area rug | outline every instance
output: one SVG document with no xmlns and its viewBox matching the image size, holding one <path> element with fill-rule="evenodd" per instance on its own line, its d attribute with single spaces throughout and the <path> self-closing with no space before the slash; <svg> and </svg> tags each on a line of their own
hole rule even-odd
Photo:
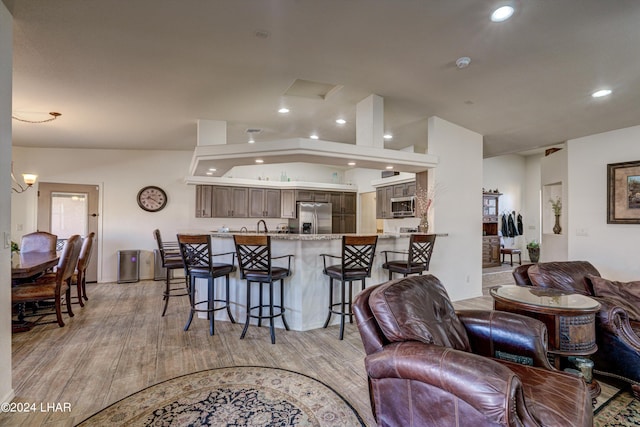
<svg viewBox="0 0 640 427">
<path fill-rule="evenodd" d="M 329 386 L 306 375 L 287 370 L 266 367 L 240 366 L 201 371 L 165 381 L 137 392 L 109 406 L 83 421 L 78 426 L 98 426 L 107 425 L 130 426 L 332 426 L 365 426 L 364 422 L 349 402 Z"/>
<path fill-rule="evenodd" d="M 630 391 L 626 390 L 621 390 L 608 401 L 599 408 L 594 414 L 594 427 L 607 427 L 640 426 L 640 401 L 634 398 Z"/>
</svg>

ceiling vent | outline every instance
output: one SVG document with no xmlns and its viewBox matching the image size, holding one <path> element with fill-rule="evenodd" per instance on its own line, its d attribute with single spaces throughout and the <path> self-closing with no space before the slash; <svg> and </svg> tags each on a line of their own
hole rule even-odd
<svg viewBox="0 0 640 427">
<path fill-rule="evenodd" d="M 248 128 L 247 130 L 246 128 L 246 133 L 254 135 L 258 134 L 262 132 L 262 129 L 254 128 Z"/>
<path fill-rule="evenodd" d="M 332 84 L 299 79 L 296 79 L 288 89 L 284 93 L 285 96 L 293 96 L 311 99 L 325 100 L 333 94 L 340 90 L 344 86 Z"/>
</svg>

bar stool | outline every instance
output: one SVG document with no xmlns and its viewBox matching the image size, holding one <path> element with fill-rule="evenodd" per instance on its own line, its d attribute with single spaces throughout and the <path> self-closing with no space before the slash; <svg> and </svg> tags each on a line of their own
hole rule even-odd
<svg viewBox="0 0 640 427">
<path fill-rule="evenodd" d="M 385 257 L 385 262 L 382 266 L 382 268 L 389 270 L 389 280 L 392 280 L 393 273 L 403 274 L 404 278 L 411 274 L 417 274 L 422 275 L 423 271 L 428 271 L 430 260 L 433 250 L 436 238 L 436 234 L 412 234 L 410 238 L 408 251 L 382 251 Z M 407 255 L 407 258 L 402 260 L 393 260 L 389 261 L 388 254 L 402 254 Z"/>
<path fill-rule="evenodd" d="M 371 272 L 377 241 L 377 236 L 350 236 L 344 235 L 342 239 L 342 253 L 340 257 L 329 254 L 322 254 L 324 267 L 323 273 L 329 277 L 329 312 L 323 328 L 327 328 L 333 314 L 340 315 L 340 328 L 339 339 L 343 340 L 345 316 L 349 316 L 349 321 L 353 324 L 352 305 L 352 281 L 361 281 L 361 290 L 365 289 L 365 279 L 371 276 Z M 333 295 L 334 291 L 334 279 L 340 281 L 340 301 L 334 303 Z M 339 264 L 327 266 L 327 258 L 341 259 Z M 348 283 L 348 296 L 345 292 L 345 283 Z"/>
<path fill-rule="evenodd" d="M 187 235 L 177 234 L 181 256 L 189 279 L 189 296 L 191 308 L 189 317 L 183 331 L 188 331 L 195 312 L 207 312 L 210 324 L 210 335 L 214 335 L 214 319 L 216 311 L 225 309 L 231 322 L 236 323 L 230 310 L 229 294 L 229 274 L 236 270 L 234 263 L 235 252 L 213 254 L 211 248 L 211 235 Z M 195 282 L 197 278 L 208 279 L 207 300 L 195 301 Z M 225 299 L 215 299 L 215 279 L 225 276 Z M 213 257 L 231 255 L 231 263 L 216 263 L 212 262 Z M 197 308 L 201 303 L 207 303 L 207 309 Z M 216 307 L 216 303 L 222 303 L 223 305 Z"/>
<path fill-rule="evenodd" d="M 162 266 L 166 270 L 165 285 L 165 290 L 163 294 L 164 306 L 162 316 L 165 316 L 170 297 L 185 296 L 189 296 L 189 278 L 185 276 L 185 287 L 172 288 L 172 284 L 174 283 L 173 270 L 180 269 L 187 271 L 181 256 L 179 247 L 177 242 L 163 242 L 159 229 L 154 229 L 153 234 L 156 241 L 161 258 Z"/>
<path fill-rule="evenodd" d="M 271 256 L 270 236 L 262 235 L 233 235 L 241 278 L 247 281 L 247 288 L 246 321 L 240 338 L 243 339 L 248 329 L 251 317 L 258 319 L 258 326 L 261 326 L 262 319 L 269 319 L 271 343 L 275 344 L 274 318 L 281 317 L 285 329 L 289 330 L 285 316 L 283 279 L 291 274 L 291 259 L 294 255 L 287 255 L 275 257 Z M 259 283 L 259 304 L 251 307 L 251 289 L 253 283 Z M 280 280 L 280 306 L 274 303 L 274 293 L 273 284 Z M 273 266 L 271 260 L 288 258 L 288 268 Z M 263 303 L 263 285 L 269 283 L 269 303 Z M 268 309 L 268 315 L 263 313 L 263 309 Z M 258 314 L 252 314 L 253 310 L 258 310 Z"/>
</svg>

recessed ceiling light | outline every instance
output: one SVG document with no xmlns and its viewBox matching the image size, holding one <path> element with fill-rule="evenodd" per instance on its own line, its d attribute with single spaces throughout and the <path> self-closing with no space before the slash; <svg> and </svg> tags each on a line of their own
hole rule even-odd
<svg viewBox="0 0 640 427">
<path fill-rule="evenodd" d="M 256 163 L 264 163 L 264 160 L 260 159 L 256 159 L 255 162 Z"/>
<path fill-rule="evenodd" d="M 599 90 L 593 93 L 592 94 L 591 96 L 595 98 L 607 96 L 611 94 L 612 92 L 612 90 L 606 89 L 601 89 L 603 90 Z"/>
<path fill-rule="evenodd" d="M 211 172 L 215 172 L 216 170 L 216 168 L 209 168 L 210 173 Z"/>
<path fill-rule="evenodd" d="M 383 134 L 383 138 L 386 140 L 390 140 L 393 139 L 393 135 L 389 134 L 385 134 L 384 136 Z"/>
<path fill-rule="evenodd" d="M 469 66 L 471 59 L 470 57 L 461 57 L 456 60 L 456 65 L 458 69 L 463 69 Z"/>
<path fill-rule="evenodd" d="M 494 11 L 491 15 L 491 21 L 494 22 L 501 22 L 505 21 L 510 18 L 513 14 L 515 9 L 511 6 L 502 6 Z"/>
<path fill-rule="evenodd" d="M 318 140 L 319 138 L 319 136 L 315 134 L 311 134 L 313 135 L 310 135 L 310 139 Z"/>
<path fill-rule="evenodd" d="M 386 166 L 386 169 L 389 170 L 393 169 L 395 167 L 391 166 Z"/>
<path fill-rule="evenodd" d="M 206 175 L 211 176 L 213 175 L 213 172 L 206 172 Z"/>
<path fill-rule="evenodd" d="M 350 161 L 352 162 L 348 162 L 348 166 L 355 166 L 356 164 L 356 162 Z"/>
<path fill-rule="evenodd" d="M 288 108 L 284 107 L 278 110 L 279 113 L 284 114 L 288 113 L 291 111 Z"/>
<path fill-rule="evenodd" d="M 249 144 L 251 144 L 255 143 L 255 139 L 254 141 L 253 137 L 250 137 L 248 141 Z"/>
<path fill-rule="evenodd" d="M 336 123 L 341 125 L 346 124 L 346 120 L 344 119 L 338 119 L 337 118 Z"/>
</svg>

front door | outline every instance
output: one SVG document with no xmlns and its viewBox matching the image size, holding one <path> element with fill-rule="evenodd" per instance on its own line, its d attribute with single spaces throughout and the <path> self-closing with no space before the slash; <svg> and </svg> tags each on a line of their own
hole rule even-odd
<svg viewBox="0 0 640 427">
<path fill-rule="evenodd" d="M 75 234 L 85 236 L 94 231 L 95 235 L 91 259 L 87 269 L 86 278 L 87 282 L 97 282 L 97 266 L 99 242 L 98 227 L 98 211 L 99 187 L 94 185 L 63 184 L 39 182 L 37 227 L 39 231 L 46 231 L 58 236 L 58 240 L 65 239 Z"/>
</svg>

